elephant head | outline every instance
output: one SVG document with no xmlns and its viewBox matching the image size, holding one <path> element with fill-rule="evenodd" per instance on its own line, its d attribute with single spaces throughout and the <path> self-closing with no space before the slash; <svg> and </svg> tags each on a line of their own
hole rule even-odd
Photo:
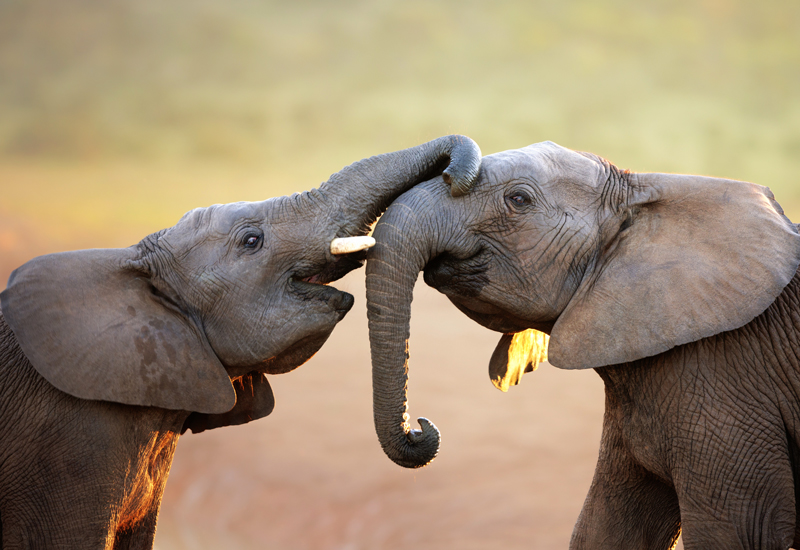
<svg viewBox="0 0 800 550">
<path fill-rule="evenodd" d="M 241 423 L 269 414 L 273 405 L 272 393 L 262 373 L 283 373 L 300 366 L 322 346 L 335 326 L 352 306 L 353 296 L 326 285 L 361 265 L 365 253 L 336 246 L 340 238 L 365 235 L 374 221 L 393 199 L 414 185 L 439 174 L 450 181 L 454 196 L 465 192 L 476 178 L 481 156 L 476 144 L 464 136 L 448 136 L 402 151 L 372 157 L 349 165 L 312 191 L 258 202 L 225 204 L 191 210 L 174 226 L 151 235 L 129 248 L 65 252 L 38 257 L 15 270 L 0 297 L 3 314 L 33 367 L 56 388 L 79 398 L 193 411 L 187 426 L 197 431 L 218 426 Z"/>
<path fill-rule="evenodd" d="M 481 325 L 504 334 L 492 358 L 490 372 L 503 379 L 504 361 L 515 362 L 518 370 L 539 355 L 529 347 L 541 344 L 541 339 L 512 337 L 530 328 L 550 334 L 549 362 L 563 369 L 582 369 L 628 362 L 660 353 L 672 347 L 743 326 L 767 308 L 793 277 L 800 261 L 800 237 L 768 189 L 754 184 L 708 177 L 623 171 L 595 155 L 579 153 L 548 142 L 483 157 L 479 179 L 468 196 L 452 198 L 438 177 L 411 189 L 390 206 L 372 233 L 378 242 L 368 255 L 367 294 L 373 370 L 375 424 L 383 448 L 398 465 L 420 467 L 436 456 L 439 433 L 428 421 L 421 419 L 422 431 L 409 429 L 406 392 L 410 306 L 414 282 L 422 269 L 426 283 L 445 294 L 457 308 Z"/>
</svg>

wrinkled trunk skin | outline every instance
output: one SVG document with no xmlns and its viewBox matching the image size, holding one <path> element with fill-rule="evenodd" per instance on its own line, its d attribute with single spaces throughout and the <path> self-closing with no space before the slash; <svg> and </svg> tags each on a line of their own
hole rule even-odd
<svg viewBox="0 0 800 550">
<path fill-rule="evenodd" d="M 330 238 L 367 234 L 370 226 L 394 199 L 417 184 L 441 174 L 450 187 L 452 197 L 466 194 L 477 177 L 480 168 L 481 154 L 479 147 L 468 136 L 452 135 L 439 138 L 412 148 L 370 157 L 349 165 L 333 175 L 317 189 L 298 195 L 321 211 L 320 216 L 329 221 Z"/>
<path fill-rule="evenodd" d="M 442 214 L 432 212 L 441 201 L 432 198 L 425 184 L 404 195 L 389 207 L 373 233 L 377 243 L 368 256 L 366 280 L 370 344 L 373 369 L 373 404 L 375 428 L 384 452 L 396 463 L 406 468 L 420 468 L 434 459 L 438 451 L 440 436 L 438 429 L 424 417 L 419 419 L 422 430 L 410 430 L 407 408 L 408 342 L 410 331 L 410 309 L 414 285 L 419 273 L 431 259 L 442 252 L 441 242 L 446 242 L 441 233 L 419 224 L 428 224 L 427 220 L 443 219 Z"/>
</svg>

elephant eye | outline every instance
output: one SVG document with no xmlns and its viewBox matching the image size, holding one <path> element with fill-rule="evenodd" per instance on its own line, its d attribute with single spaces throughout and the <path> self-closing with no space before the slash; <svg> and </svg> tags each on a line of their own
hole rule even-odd
<svg viewBox="0 0 800 550">
<path fill-rule="evenodd" d="M 251 233 L 246 235 L 243 240 L 243 247 L 247 249 L 254 249 L 258 247 L 262 239 L 261 235 Z"/>
<path fill-rule="evenodd" d="M 515 192 L 507 197 L 507 201 L 513 206 L 520 207 L 525 206 L 531 203 L 531 198 L 527 194 L 519 192 Z"/>
</svg>

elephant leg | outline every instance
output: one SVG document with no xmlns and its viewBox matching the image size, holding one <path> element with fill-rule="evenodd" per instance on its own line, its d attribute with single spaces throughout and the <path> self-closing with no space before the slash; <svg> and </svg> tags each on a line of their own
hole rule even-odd
<svg viewBox="0 0 800 550">
<path fill-rule="evenodd" d="M 794 510 L 789 514 L 788 507 L 779 503 L 755 502 L 743 507 L 738 512 L 721 517 L 704 507 L 699 507 L 692 503 L 681 507 L 684 546 L 686 550 L 708 550 L 722 548 L 734 550 L 787 550 L 791 548 L 794 537 Z"/>
<path fill-rule="evenodd" d="M 74 502 L 75 506 L 67 509 L 36 499 L 20 499 L 19 506 L 9 506 L 2 510 L 3 521 L 2 542 L 2 550 L 28 550 L 41 549 L 80 550 L 88 548 L 103 550 L 111 550 L 112 535 L 102 520 L 97 518 L 96 510 L 84 510 L 89 513 L 76 514 L 73 508 L 83 508 L 80 503 Z"/>
<path fill-rule="evenodd" d="M 684 546 L 686 550 L 709 550 L 719 548 L 749 550 L 788 550 L 793 543 L 795 531 L 794 491 L 790 485 L 788 492 L 772 485 L 771 481 L 761 486 L 755 493 L 736 503 L 735 509 L 722 512 L 695 501 L 688 495 L 681 499 L 681 511 Z M 728 500 L 721 487 L 715 494 L 721 500 Z M 698 480 L 698 488 L 703 481 Z"/>
<path fill-rule="evenodd" d="M 156 527 L 160 506 L 158 505 L 152 507 L 138 524 L 126 530 L 117 530 L 116 537 L 114 543 L 113 550 L 148 550 L 152 549 L 156 531 Z"/>
<path fill-rule="evenodd" d="M 603 432 L 600 453 L 592 484 L 573 532 L 570 550 L 591 550 L 612 547 L 616 550 L 666 550 L 674 548 L 681 531 L 681 523 L 677 496 L 674 489 L 638 464 L 625 448 L 618 429 L 606 422 Z"/>
<path fill-rule="evenodd" d="M 794 482 L 785 435 L 776 427 L 763 426 L 758 432 L 735 447 L 715 449 L 708 445 L 709 438 L 692 442 L 704 452 L 691 455 L 693 459 L 682 464 L 672 472 L 680 504 L 684 545 L 686 550 L 725 549 L 762 550 L 788 550 L 794 541 L 796 516 Z"/>
</svg>

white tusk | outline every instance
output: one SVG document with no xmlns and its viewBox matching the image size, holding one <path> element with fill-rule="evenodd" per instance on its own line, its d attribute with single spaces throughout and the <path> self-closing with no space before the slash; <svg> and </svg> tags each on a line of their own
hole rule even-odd
<svg viewBox="0 0 800 550">
<path fill-rule="evenodd" d="M 346 254 L 363 250 L 370 248 L 376 244 L 375 238 L 368 236 L 357 236 L 355 237 L 336 238 L 331 241 L 330 248 L 331 254 L 335 255 Z"/>
</svg>

